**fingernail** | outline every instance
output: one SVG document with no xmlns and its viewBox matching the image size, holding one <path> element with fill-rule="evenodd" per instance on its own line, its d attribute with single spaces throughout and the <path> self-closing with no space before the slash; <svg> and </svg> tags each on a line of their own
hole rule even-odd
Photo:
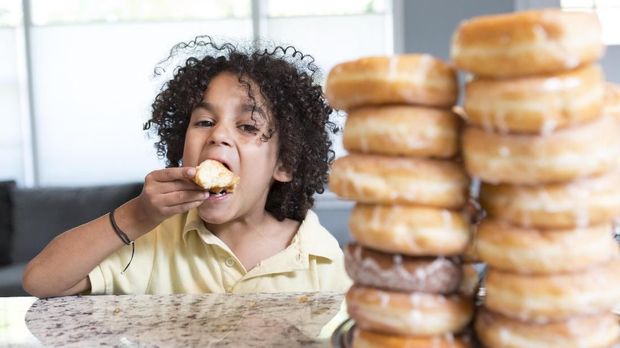
<svg viewBox="0 0 620 348">
<path fill-rule="evenodd" d="M 192 177 L 195 176 L 195 168 L 190 168 L 187 170 L 187 174 Z"/>
<path fill-rule="evenodd" d="M 211 194 L 207 191 L 208 192 L 204 192 L 204 198 L 207 199 L 210 195 Z"/>
</svg>

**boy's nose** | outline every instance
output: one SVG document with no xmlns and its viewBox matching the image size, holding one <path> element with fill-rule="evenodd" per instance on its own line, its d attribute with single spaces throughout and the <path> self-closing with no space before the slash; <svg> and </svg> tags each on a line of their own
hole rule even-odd
<svg viewBox="0 0 620 348">
<path fill-rule="evenodd" d="M 232 146 L 232 140 L 230 137 L 230 131 L 226 125 L 218 124 L 213 127 L 213 128 L 209 138 L 209 144 L 219 145 Z"/>
</svg>

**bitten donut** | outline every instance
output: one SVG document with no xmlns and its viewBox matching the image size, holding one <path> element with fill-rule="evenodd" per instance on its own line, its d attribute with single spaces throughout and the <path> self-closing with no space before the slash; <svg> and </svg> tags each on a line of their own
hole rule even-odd
<svg viewBox="0 0 620 348">
<path fill-rule="evenodd" d="M 361 106 L 388 104 L 410 104 L 448 108 L 455 104 L 458 93 L 458 88 L 456 71 L 449 65 L 441 60 L 425 54 L 409 54 L 405 55 L 368 57 L 338 64 L 329 73 L 326 83 L 326 95 L 330 104 L 337 109 L 349 110 Z"/>
<path fill-rule="evenodd" d="M 365 154 L 350 154 L 336 160 L 332 167 L 329 180 L 330 190 L 342 198 L 367 203 L 402 204 L 416 204 L 444 208 L 460 208 L 465 204 L 469 179 L 460 165 L 452 161 L 446 161 L 420 158 L 391 157 Z"/>
<path fill-rule="evenodd" d="M 564 320 L 571 316 L 593 314 L 612 310 L 615 304 L 620 302 L 620 262 L 618 258 L 612 261 L 580 272 L 542 275 L 526 275 L 503 272 L 489 267 L 485 281 L 486 291 L 485 306 L 491 310 L 516 319 L 541 323 Z"/>
<path fill-rule="evenodd" d="M 473 299 L 458 295 L 451 295 L 447 296 L 436 294 L 391 292 L 373 288 L 361 287 L 354 284 L 345 295 L 349 314 L 355 321 L 358 327 L 365 330 L 382 332 L 392 334 L 410 336 L 431 336 L 459 332 L 470 322 L 473 314 Z"/>
<path fill-rule="evenodd" d="M 620 151 L 620 123 L 611 117 L 601 117 L 595 121 L 575 127 L 567 128 L 545 136 L 536 135 L 510 134 L 502 135 L 485 131 L 474 127 L 467 127 L 463 135 L 462 149 L 466 168 L 469 173 L 485 182 L 497 184 L 501 183 L 524 184 L 540 184 L 567 181 L 608 171 L 617 164 Z"/>
<path fill-rule="evenodd" d="M 468 223 L 462 214 L 444 209 L 402 205 L 380 205 L 358 204 L 352 210 L 349 220 L 349 228 L 352 236 L 361 244 L 367 247 L 390 253 L 399 253 L 418 256 L 453 255 L 462 254 L 466 248 L 470 238 Z"/>
<path fill-rule="evenodd" d="M 605 96 L 604 78 L 599 65 L 589 65 L 557 75 L 535 76 L 507 79 L 495 79 L 475 78 L 466 84 L 464 104 L 465 114 L 467 122 L 481 127 L 488 131 L 497 131 L 501 133 L 533 133 L 548 134 L 557 129 L 591 120 L 600 116 Z"/>
<path fill-rule="evenodd" d="M 468 348 L 472 347 L 471 340 L 467 337 L 460 337 L 450 334 L 428 337 L 412 337 L 393 335 L 374 332 L 361 329 L 356 329 L 353 335 L 352 348 L 416 348 Z"/>
<path fill-rule="evenodd" d="M 565 183 L 541 185 L 516 185 L 502 184 L 498 185 L 482 184 L 480 194 L 480 201 L 487 214 L 515 225 L 524 227 L 547 228 L 553 229 L 583 227 L 608 222 L 620 215 L 620 170 L 613 171 L 592 177 L 588 177 Z"/>
<path fill-rule="evenodd" d="M 604 49 L 601 36 L 601 27 L 596 14 L 581 12 L 565 12 L 558 10 L 537 10 L 498 15 L 482 16 L 462 22 L 457 29 L 453 37 L 451 47 L 451 59 L 457 67 L 477 75 L 493 77 L 511 77 L 538 74 L 555 73 L 575 68 L 597 60 L 602 56 Z"/>
<path fill-rule="evenodd" d="M 607 83 L 605 90 L 605 100 L 604 104 L 603 113 L 614 117 L 618 120 L 620 120 L 620 85 L 615 84 L 611 83 Z"/>
<path fill-rule="evenodd" d="M 519 228 L 493 219 L 487 219 L 480 224 L 477 232 L 476 247 L 477 253 L 481 259 L 493 268 L 510 272 L 529 274 L 543 274 L 578 271 L 608 262 L 620 255 L 620 249 L 611 236 L 611 222 L 600 225 L 566 230 L 543 230 Z"/>
<path fill-rule="evenodd" d="M 455 292 L 461 283 L 463 272 L 459 261 L 454 259 L 441 257 L 412 257 L 399 254 L 389 254 L 366 248 L 359 244 L 351 243 L 344 249 L 345 267 L 348 274 L 354 282 L 359 285 L 403 292 L 422 292 L 447 294 Z"/>
<path fill-rule="evenodd" d="M 454 156 L 458 152 L 459 118 L 449 110 L 445 110 L 410 106 L 383 106 L 381 107 L 365 107 L 353 110 L 348 115 L 344 129 L 343 144 L 346 150 L 353 152 L 426 157 L 446 158 Z"/>
<path fill-rule="evenodd" d="M 505 348 L 519 348 L 523 347 L 534 348 L 560 347 L 564 348 L 603 347 L 613 347 L 620 337 L 620 329 L 617 318 L 612 313 L 604 313 L 599 315 L 571 317 L 565 321 L 539 324 L 515 320 L 482 308 L 477 312 L 475 326 L 478 337 L 486 347 Z"/>
</svg>

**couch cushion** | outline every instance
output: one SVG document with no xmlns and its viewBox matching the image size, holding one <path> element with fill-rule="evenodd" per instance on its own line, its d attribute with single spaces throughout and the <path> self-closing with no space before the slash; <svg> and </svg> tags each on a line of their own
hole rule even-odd
<svg viewBox="0 0 620 348">
<path fill-rule="evenodd" d="M 11 263 L 10 250 L 12 231 L 12 217 L 11 190 L 15 188 L 15 181 L 2 181 L 0 184 L 0 267 Z"/>
<path fill-rule="evenodd" d="M 0 297 L 15 296 L 30 296 L 22 287 L 22 274 L 26 264 L 24 263 L 16 264 L 0 268 Z"/>
<path fill-rule="evenodd" d="M 13 230 L 12 253 L 13 262 L 27 262 L 39 253 L 55 236 L 69 229 L 94 219 L 108 212 L 135 197 L 141 192 L 142 184 L 124 184 L 122 185 L 100 186 L 73 188 L 49 188 L 17 189 L 12 191 L 13 207 Z"/>
</svg>

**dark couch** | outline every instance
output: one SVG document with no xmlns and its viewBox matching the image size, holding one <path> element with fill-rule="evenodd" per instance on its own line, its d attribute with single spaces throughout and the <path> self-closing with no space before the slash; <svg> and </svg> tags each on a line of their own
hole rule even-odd
<svg viewBox="0 0 620 348">
<path fill-rule="evenodd" d="M 141 192 L 142 183 L 101 186 L 83 187 L 31 188 L 16 188 L 15 182 L 0 182 L 0 296 L 27 296 L 21 285 L 21 279 L 23 270 L 28 261 L 38 254 L 55 236 L 71 228 L 82 224 L 107 213 L 114 208 L 135 197 Z"/>
</svg>

